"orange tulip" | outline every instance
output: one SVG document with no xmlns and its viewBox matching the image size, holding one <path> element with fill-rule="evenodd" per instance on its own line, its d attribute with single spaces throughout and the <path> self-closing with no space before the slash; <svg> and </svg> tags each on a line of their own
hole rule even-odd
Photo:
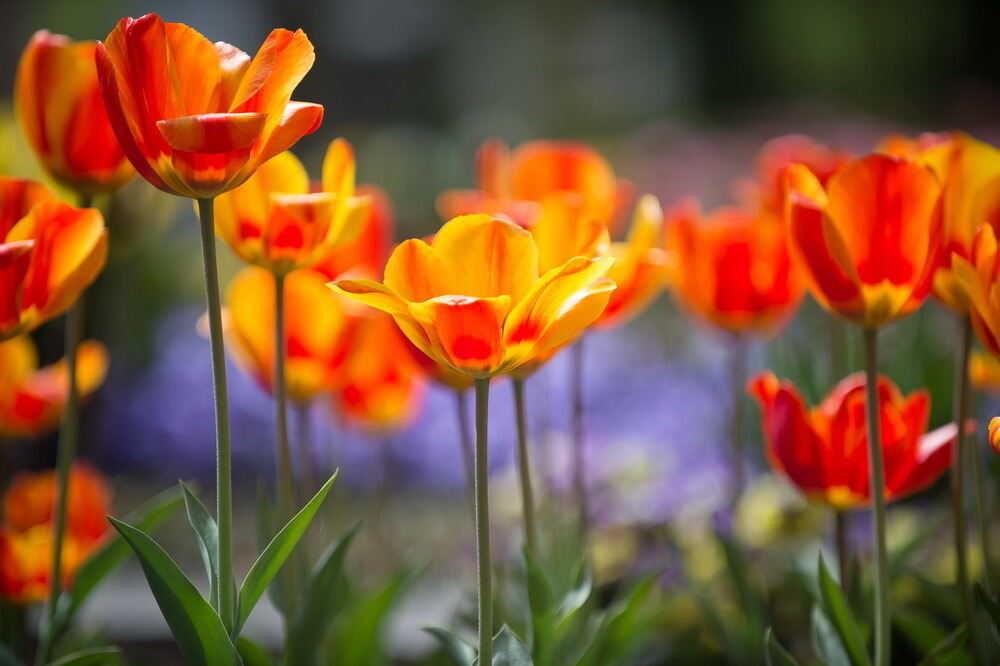
<svg viewBox="0 0 1000 666">
<path fill-rule="evenodd" d="M 322 274 L 329 280 L 334 280 L 346 275 L 354 277 L 374 279 L 380 277 L 389 254 L 390 244 L 394 235 L 393 213 L 389 198 L 383 190 L 374 186 L 362 185 L 357 190 L 359 196 L 367 200 L 369 204 L 361 209 L 362 219 L 353 238 L 337 245 L 311 269 Z"/>
<path fill-rule="evenodd" d="M 761 206 L 777 215 L 783 215 L 786 190 L 783 174 L 786 167 L 791 164 L 798 163 L 804 164 L 818 179 L 824 185 L 831 175 L 851 159 L 851 155 L 845 151 L 827 146 L 807 136 L 794 134 L 775 138 L 764 144 L 756 160 L 756 181 L 751 185 L 752 207 Z"/>
<path fill-rule="evenodd" d="M 239 186 L 264 162 L 293 146 L 302 136 L 317 130 L 324 113 L 321 105 L 289 101 L 292 92 L 314 63 L 314 48 L 303 31 L 273 30 L 253 59 L 229 43 L 213 43 L 185 24 L 163 22 L 159 15 L 149 14 L 139 18 L 123 18 L 97 48 L 96 61 L 101 88 L 110 122 L 126 156 L 144 178 L 163 191 L 191 198 L 210 198 Z"/>
<path fill-rule="evenodd" d="M 719 328 L 735 333 L 753 332 L 763 335 L 773 335 L 788 321 L 800 303 L 803 293 L 800 277 L 793 264 L 781 219 L 762 208 L 755 213 L 743 208 L 723 207 L 704 217 L 696 200 L 687 199 L 668 214 L 666 242 L 671 261 L 669 280 L 684 307 Z"/>
<path fill-rule="evenodd" d="M 870 502 L 870 493 L 864 373 L 857 373 L 842 380 L 819 406 L 809 409 L 793 384 L 780 380 L 771 373 L 760 373 L 749 382 L 749 392 L 760 402 L 767 456 L 772 466 L 795 484 L 806 496 L 840 510 L 866 507 Z M 957 428 L 952 423 L 926 434 L 931 400 L 926 391 L 917 391 L 904 398 L 896 385 L 886 377 L 880 376 L 878 382 L 882 447 L 886 478 L 885 495 L 887 501 L 897 500 L 928 488 L 950 467 Z"/>
<path fill-rule="evenodd" d="M 333 394 L 336 407 L 352 421 L 368 428 L 379 431 L 390 431 L 407 425 L 415 415 L 422 401 L 425 385 L 424 375 L 411 354 L 408 343 L 390 317 L 381 313 L 371 313 L 359 318 L 357 332 L 337 387 Z"/>
<path fill-rule="evenodd" d="M 21 58 L 17 72 L 14 99 L 19 122 L 31 147 L 49 174 L 56 180 L 75 191 L 90 195 L 118 188 L 134 176 L 135 172 L 123 153 L 111 127 L 100 91 L 95 60 L 96 42 L 71 42 L 69 38 L 42 30 L 32 36 Z"/>
<path fill-rule="evenodd" d="M 215 207 L 216 232 L 241 259 L 279 274 L 311 266 L 354 233 L 366 216 L 367 199 L 353 196 L 355 165 L 352 146 L 343 139 L 337 139 L 330 144 L 324 161 L 321 191 L 310 191 L 309 178 L 301 162 L 290 152 L 281 153 L 262 165 L 244 184 L 217 197 Z"/>
<path fill-rule="evenodd" d="M 996 358 L 1000 358 L 1000 290 L 996 287 L 1000 280 L 1000 253 L 994 228 L 988 224 L 979 227 L 974 238 L 969 258 L 965 258 L 954 252 L 952 256 L 952 267 L 957 285 L 962 291 L 969 305 L 969 311 L 974 329 L 983 346 Z"/>
<path fill-rule="evenodd" d="M 601 314 L 615 285 L 604 276 L 613 260 L 609 258 L 574 257 L 559 267 L 540 275 L 538 246 L 530 233 L 508 220 L 482 215 L 467 215 L 447 222 L 429 243 L 413 238 L 396 247 L 386 266 L 384 284 L 369 280 L 342 280 L 330 285 L 336 290 L 356 300 L 391 314 L 410 341 L 432 359 L 466 375 L 481 378 L 504 374 L 550 350 L 566 345 Z"/>
<path fill-rule="evenodd" d="M 102 269 L 107 255 L 107 235 L 102 216 L 96 209 L 78 209 L 42 193 L 38 186 L 25 181 L 0 177 L 0 224 L 14 225 L 0 230 L 6 241 L 0 244 L 0 340 L 7 339 L 34 328 L 68 309 Z"/>
<path fill-rule="evenodd" d="M 329 293 L 324 276 L 311 271 L 296 271 L 287 275 L 285 281 L 286 366 L 286 383 L 289 395 L 294 400 L 304 403 L 331 387 L 347 356 L 354 329 L 337 299 Z M 273 276 L 263 269 L 247 267 L 238 274 L 227 288 L 225 326 L 231 349 L 238 365 L 270 393 L 274 376 L 275 326 L 275 288 Z"/>
<path fill-rule="evenodd" d="M 44 600 L 48 595 L 53 543 L 53 513 L 57 492 L 57 482 L 53 470 L 38 473 L 22 473 L 15 477 L 4 498 L 4 524 L 0 530 L 0 596 L 17 603 L 31 603 Z M 77 568 L 100 544 L 108 529 L 106 517 L 110 510 L 111 492 L 102 476 L 86 463 L 77 463 L 71 468 L 66 535 L 64 539 L 62 565 L 62 586 L 68 587 Z"/>
<path fill-rule="evenodd" d="M 980 390 L 1000 394 L 1000 360 L 982 351 L 975 350 L 971 352 L 968 364 L 968 371 L 969 379 L 973 387 Z"/>
<path fill-rule="evenodd" d="M 57 426 L 68 391 L 66 359 L 39 369 L 36 347 L 30 337 L 22 335 L 0 343 L 0 433 L 7 436 L 36 437 L 46 434 Z M 100 387 L 106 373 L 108 362 L 106 349 L 98 341 L 83 341 L 78 348 L 76 381 L 80 398 L 85 399 Z"/>
<path fill-rule="evenodd" d="M 802 164 L 790 165 L 784 173 L 789 190 L 787 215 L 790 226 L 791 243 L 815 297 L 826 309 L 864 328 L 876 328 L 910 314 L 920 306 L 930 290 L 941 238 L 941 187 L 931 169 L 910 160 L 874 154 L 851 162 L 835 172 L 825 186 Z"/>
<path fill-rule="evenodd" d="M 1000 454 L 1000 417 L 993 417 L 990 422 L 988 428 L 990 446 L 996 453 Z"/>
<path fill-rule="evenodd" d="M 890 134 L 884 137 L 877 145 L 876 152 L 904 158 L 914 158 L 925 151 L 939 144 L 947 142 L 950 138 L 949 133 L 925 132 L 913 138 L 900 134 Z"/>
</svg>

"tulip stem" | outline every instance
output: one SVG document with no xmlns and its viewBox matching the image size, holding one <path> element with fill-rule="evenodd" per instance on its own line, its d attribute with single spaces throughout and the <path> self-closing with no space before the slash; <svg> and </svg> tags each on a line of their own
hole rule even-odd
<svg viewBox="0 0 1000 666">
<path fill-rule="evenodd" d="M 465 389 L 455 389 L 457 424 L 459 432 L 459 438 L 465 476 L 465 487 L 468 508 L 471 518 L 475 521 L 475 512 L 474 477 L 475 473 L 474 460 L 474 446 L 468 421 L 467 397 L 468 393 Z"/>
<path fill-rule="evenodd" d="M 957 428 L 951 476 L 951 487 L 953 518 L 953 532 L 956 562 L 956 581 L 961 599 L 973 653 L 978 664 L 979 656 L 975 618 L 975 604 L 970 583 L 968 564 L 968 532 L 965 499 L 965 480 L 968 452 L 964 425 L 967 418 L 969 386 L 968 368 L 968 359 L 971 348 L 972 332 L 971 319 L 966 315 L 961 324 L 962 330 L 956 362 L 956 377 L 954 391 L 954 418 Z"/>
<path fill-rule="evenodd" d="M 535 506 L 533 496 L 525 411 L 524 390 L 524 379 L 513 379 L 512 383 L 514 395 L 516 416 L 516 425 L 518 444 L 518 462 L 522 500 L 522 508 L 525 536 L 526 549 L 531 557 L 537 557 L 537 535 L 535 517 Z"/>
<path fill-rule="evenodd" d="M 732 387 L 731 447 L 733 482 L 731 490 L 730 508 L 734 520 L 739 501 L 745 488 L 745 469 L 743 457 L 742 423 L 743 419 L 742 408 L 742 400 L 745 389 L 744 384 L 746 346 L 744 336 L 738 333 L 733 336 L 730 363 L 730 379 Z"/>
<path fill-rule="evenodd" d="M 991 560 L 991 543 L 989 525 L 989 515 L 986 508 L 986 498 L 983 481 L 982 460 L 977 449 L 973 446 L 970 457 L 972 472 L 973 491 L 975 500 L 977 524 L 979 532 L 984 571 L 983 572 L 983 587 L 988 591 L 992 591 L 993 575 Z"/>
<path fill-rule="evenodd" d="M 875 643 L 874 666 L 889 666 L 891 650 L 891 614 L 889 594 L 890 575 L 886 539 L 886 515 L 884 467 L 882 454 L 878 381 L 877 328 L 865 328 L 864 333 L 866 377 L 866 416 L 868 428 L 868 440 L 870 475 L 870 484 L 873 512 L 874 543 L 876 564 L 874 572 L 875 598 Z"/>
<path fill-rule="evenodd" d="M 226 628 L 231 630 L 235 622 L 235 587 L 233 569 L 232 482 L 232 460 L 225 358 L 214 223 L 214 198 L 197 199 L 199 213 L 212 360 L 216 429 L 217 502 L 219 579 L 218 583 L 220 616 Z"/>
<path fill-rule="evenodd" d="M 573 398 L 572 411 L 573 437 L 573 484 L 578 513 L 578 531 L 581 544 L 586 545 L 589 526 L 589 503 L 586 482 L 583 417 L 584 407 L 583 384 L 583 369 L 584 361 L 583 346 L 584 340 L 582 336 L 572 347 L 572 354 L 571 387 Z"/>
<path fill-rule="evenodd" d="M 478 608 L 479 664 L 487 665 L 492 664 L 492 563 L 490 539 L 489 498 L 488 479 L 488 424 L 489 378 L 477 378 L 475 382 L 476 410 L 475 489 L 478 585 Z"/>
<path fill-rule="evenodd" d="M 849 548 L 847 530 L 847 523 L 848 515 L 842 510 L 834 509 L 834 518 L 835 544 L 838 560 L 841 588 L 846 594 L 849 588 L 850 583 L 849 578 Z"/>
<path fill-rule="evenodd" d="M 308 402 L 301 401 L 296 406 L 298 445 L 298 454 L 301 461 L 300 467 L 302 475 L 302 489 L 300 502 L 304 505 L 317 490 L 317 486 L 314 471 L 310 426 L 310 406 Z"/>
</svg>

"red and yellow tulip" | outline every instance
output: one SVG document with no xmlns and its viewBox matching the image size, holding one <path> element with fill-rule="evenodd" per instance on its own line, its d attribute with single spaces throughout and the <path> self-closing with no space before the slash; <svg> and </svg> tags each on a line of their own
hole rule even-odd
<svg viewBox="0 0 1000 666">
<path fill-rule="evenodd" d="M 671 257 L 669 282 L 684 307 L 706 321 L 724 330 L 736 333 L 748 332 L 772 336 L 789 320 L 801 301 L 803 290 L 801 278 L 793 263 L 783 223 L 779 217 L 760 207 L 756 213 L 741 207 L 724 207 L 704 216 L 696 200 L 688 198 L 667 215 L 666 245 Z"/>
<path fill-rule="evenodd" d="M 1000 256 L 996 233 L 991 225 L 986 224 L 979 227 L 974 238 L 968 259 L 955 252 L 952 256 L 952 268 L 958 288 L 962 290 L 964 298 L 969 305 L 969 312 L 974 329 L 981 343 L 995 358 L 1000 358 L 1000 289 L 996 288 L 1000 280 Z"/>
<path fill-rule="evenodd" d="M 23 437 L 37 437 L 52 431 L 58 423 L 69 389 L 65 358 L 52 365 L 39 368 L 36 348 L 30 336 L 22 335 L 0 343 L 0 435 Z M 100 387 L 107 371 L 108 361 L 106 349 L 97 341 L 90 340 L 82 342 L 78 349 L 76 382 L 79 396 L 84 400 Z"/>
<path fill-rule="evenodd" d="M 758 155 L 755 166 L 756 180 L 750 186 L 750 199 L 747 203 L 753 208 L 760 206 L 777 215 L 783 215 L 786 195 L 786 186 L 783 175 L 786 167 L 791 164 L 802 163 L 815 175 L 821 184 L 825 184 L 831 175 L 851 159 L 851 155 L 845 151 L 825 145 L 805 135 L 793 134 L 777 137 L 765 143 Z"/>
<path fill-rule="evenodd" d="M 95 209 L 79 209 L 57 200 L 37 185 L 26 181 L 0 177 L 0 230 L 4 240 L 0 245 L 0 340 L 7 339 L 34 328 L 68 309 L 102 269 L 107 255 L 107 235 L 102 215 Z"/>
<path fill-rule="evenodd" d="M 979 390 L 996 394 L 1000 394 L 1000 360 L 990 354 L 977 350 L 970 352 L 967 371 L 972 386 Z"/>
<path fill-rule="evenodd" d="M 316 272 L 304 270 L 289 273 L 285 279 L 286 381 L 289 397 L 299 402 L 307 402 L 320 393 L 331 389 L 347 357 L 354 331 L 352 320 L 344 312 L 341 304 L 326 287 L 326 279 Z M 273 276 L 265 270 L 247 266 L 229 284 L 226 294 L 225 327 L 230 346 L 238 365 L 267 391 L 271 391 L 274 374 L 275 334 L 275 288 Z"/>
<path fill-rule="evenodd" d="M 349 239 L 366 216 L 367 198 L 354 196 L 355 162 L 351 145 L 341 138 L 330 143 L 324 162 L 322 186 L 318 191 L 311 191 L 309 178 L 302 163 L 290 152 L 281 153 L 265 163 L 242 185 L 217 197 L 215 205 L 216 232 L 242 260 L 280 274 L 311 266 L 324 257 L 338 244 Z"/>
<path fill-rule="evenodd" d="M 931 169 L 914 161 L 880 154 L 873 154 L 846 164 L 831 175 L 825 186 L 805 165 L 790 165 L 785 172 L 788 189 L 787 214 L 792 246 L 815 298 L 828 310 L 862 327 L 873 329 L 910 314 L 922 304 L 930 290 L 941 240 L 941 185 Z"/>
<path fill-rule="evenodd" d="M 253 59 L 236 47 L 222 42 L 213 43 L 191 28 L 181 23 L 166 23 L 154 13 L 137 18 L 123 18 L 96 50 L 97 69 L 108 117 L 124 153 L 144 178 L 163 191 L 191 198 L 210 198 L 239 186 L 264 162 L 293 146 L 301 137 L 317 129 L 324 115 L 321 105 L 290 101 L 292 92 L 314 63 L 314 48 L 303 31 L 273 30 Z"/>
<path fill-rule="evenodd" d="M 357 195 L 369 203 L 360 210 L 362 219 L 352 237 L 334 246 L 312 269 L 322 274 L 329 280 L 334 280 L 348 275 L 353 277 L 373 279 L 380 277 L 388 257 L 394 233 L 393 212 L 389 199 L 385 192 L 376 186 L 362 185 L 357 188 Z"/>
<path fill-rule="evenodd" d="M 991 447 L 995 453 L 1000 454 L 1000 417 L 993 417 L 990 422 L 988 428 L 989 442 Z"/>
<path fill-rule="evenodd" d="M 57 181 L 75 191 L 89 195 L 118 188 L 134 176 L 134 169 L 126 158 L 111 127 L 101 94 L 95 62 L 96 41 L 72 42 L 68 37 L 43 30 L 33 34 L 21 58 L 16 75 L 14 99 L 18 119 L 28 143 L 48 173 Z"/>
<path fill-rule="evenodd" d="M 609 258 L 576 257 L 542 275 L 539 270 L 539 249 L 530 233 L 509 220 L 483 215 L 467 215 L 446 222 L 430 243 L 415 238 L 396 247 L 386 266 L 384 284 L 369 280 L 342 280 L 331 284 L 335 290 L 356 300 L 391 314 L 410 341 L 429 357 L 461 373 L 480 378 L 504 374 L 550 350 L 567 344 L 596 319 L 605 307 L 615 284 L 604 276 L 613 260 Z"/>
<path fill-rule="evenodd" d="M 869 475 L 864 374 L 858 373 L 843 379 L 817 407 L 809 409 L 795 386 L 768 373 L 763 373 L 750 380 L 749 391 L 760 402 L 767 456 L 772 466 L 791 481 L 808 497 L 840 510 L 867 507 L 871 498 Z M 904 398 L 897 386 L 885 376 L 878 378 L 878 394 L 883 458 L 885 463 L 885 496 L 887 501 L 897 500 L 929 487 L 950 467 L 957 428 L 952 423 L 927 433 L 930 401 L 927 391 L 917 391 Z"/>
</svg>

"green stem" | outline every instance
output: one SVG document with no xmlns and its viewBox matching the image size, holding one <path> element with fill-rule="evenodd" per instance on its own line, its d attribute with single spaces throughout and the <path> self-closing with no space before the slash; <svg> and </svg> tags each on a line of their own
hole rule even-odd
<svg viewBox="0 0 1000 666">
<path fill-rule="evenodd" d="M 310 403 L 303 401 L 296 405 L 298 443 L 298 455 L 300 459 L 300 467 L 302 478 L 301 504 L 305 505 L 317 489 L 313 460 L 310 430 Z"/>
<path fill-rule="evenodd" d="M 874 571 L 875 599 L 875 647 L 874 666 L 888 666 L 891 652 L 891 614 L 889 594 L 890 576 L 886 539 L 886 512 L 884 467 L 882 454 L 878 383 L 877 328 L 866 328 L 864 332 L 866 381 L 866 416 L 868 427 L 868 440 L 870 471 L 870 484 L 873 512 L 874 541 L 876 565 Z"/>
<path fill-rule="evenodd" d="M 476 410 L 475 487 L 478 585 L 478 610 L 479 664 L 492 665 L 492 564 L 491 559 L 488 475 L 488 424 L 489 378 L 477 378 L 475 382 Z"/>
<path fill-rule="evenodd" d="M 205 198 L 198 201 L 212 360 L 216 432 L 217 500 L 219 580 L 217 588 L 219 592 L 220 615 L 227 629 L 232 629 L 235 621 L 235 586 L 233 570 L 232 481 L 232 460 L 225 358 L 221 312 L 222 312 L 216 252 L 216 244 L 214 226 L 214 198 Z"/>
<path fill-rule="evenodd" d="M 457 422 L 463 466 L 465 473 L 465 486 L 468 509 L 474 522 L 475 514 L 474 477 L 475 473 L 474 460 L 474 445 L 468 421 L 467 397 L 468 391 L 464 389 L 455 389 Z"/>
<path fill-rule="evenodd" d="M 847 593 L 850 585 L 849 576 L 849 549 L 847 531 L 847 516 L 845 512 L 838 509 L 834 509 L 834 518 L 835 544 L 838 560 L 841 587 L 845 594 Z"/>
<path fill-rule="evenodd" d="M 743 397 L 745 391 L 744 380 L 746 362 L 745 357 L 745 338 L 740 334 L 734 334 L 732 343 L 730 375 L 732 394 L 731 439 L 731 462 L 733 477 L 732 493 L 730 499 L 730 507 L 735 520 L 735 513 L 746 484 L 745 477 L 745 467 L 743 457 L 742 423 L 743 417 L 742 411 Z"/>
<path fill-rule="evenodd" d="M 573 393 L 572 414 L 573 442 L 573 481 L 574 493 L 578 511 L 578 533 L 582 544 L 586 545 L 589 526 L 589 501 L 586 483 L 586 475 L 584 445 L 583 416 L 584 409 L 583 388 L 583 337 L 572 346 L 572 362 L 571 389 Z"/>
<path fill-rule="evenodd" d="M 973 446 L 969 456 L 971 464 L 974 497 L 975 501 L 977 525 L 980 538 L 980 543 L 984 569 L 983 574 L 983 585 L 987 591 L 992 591 L 993 575 L 991 561 L 991 541 L 989 523 L 989 517 L 983 479 L 982 459 L 977 448 Z"/>
<path fill-rule="evenodd" d="M 525 533 L 526 549 L 532 557 L 537 557 L 537 534 L 535 520 L 535 509 L 532 486 L 526 423 L 523 379 L 513 379 L 512 382 L 515 402 L 517 439 L 518 439 L 518 462 L 522 500 L 522 509 Z"/>
</svg>

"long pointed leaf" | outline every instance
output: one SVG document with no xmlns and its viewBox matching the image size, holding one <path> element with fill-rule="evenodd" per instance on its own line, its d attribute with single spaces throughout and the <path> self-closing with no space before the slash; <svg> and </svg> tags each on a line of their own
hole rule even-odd
<svg viewBox="0 0 1000 666">
<path fill-rule="evenodd" d="M 310 501 L 278 533 L 259 556 L 245 578 L 239 594 L 239 607 L 235 633 L 238 634 L 255 606 L 271 581 L 294 550 L 326 497 L 338 474 L 336 471 Z"/>
<path fill-rule="evenodd" d="M 216 523 L 202 503 L 186 484 L 180 482 L 179 484 L 183 492 L 186 511 L 189 522 L 196 536 L 210 585 L 209 603 L 214 609 L 219 610 L 218 597 L 219 567 L 218 558 L 218 528 Z"/>
<path fill-rule="evenodd" d="M 239 666 L 240 660 L 220 617 L 162 548 L 144 533 L 125 523 L 108 518 L 135 553 L 139 560 L 153 595 L 187 663 L 193 666 Z"/>
<path fill-rule="evenodd" d="M 503 626 L 499 632 L 493 637 L 492 642 L 493 651 L 492 666 L 533 666 L 533 661 L 526 646 L 507 626 Z"/>
<path fill-rule="evenodd" d="M 765 657 L 765 662 L 767 666 L 799 666 L 798 663 L 790 653 L 781 645 L 775 637 L 771 628 L 769 626 L 764 633 Z"/>
<path fill-rule="evenodd" d="M 871 662 L 865 650 L 858 625 L 843 595 L 839 586 L 834 580 L 820 553 L 818 561 L 819 585 L 824 611 L 836 630 L 851 662 L 855 666 L 870 666 Z"/>
<path fill-rule="evenodd" d="M 472 666 L 476 658 L 477 652 L 476 648 L 463 638 L 445 629 L 437 627 L 425 627 L 424 631 L 435 637 L 455 662 L 456 666 Z"/>
<path fill-rule="evenodd" d="M 109 663 L 120 663 L 121 650 L 116 647 L 99 647 L 78 651 L 51 662 L 50 666 L 108 666 Z"/>
</svg>

